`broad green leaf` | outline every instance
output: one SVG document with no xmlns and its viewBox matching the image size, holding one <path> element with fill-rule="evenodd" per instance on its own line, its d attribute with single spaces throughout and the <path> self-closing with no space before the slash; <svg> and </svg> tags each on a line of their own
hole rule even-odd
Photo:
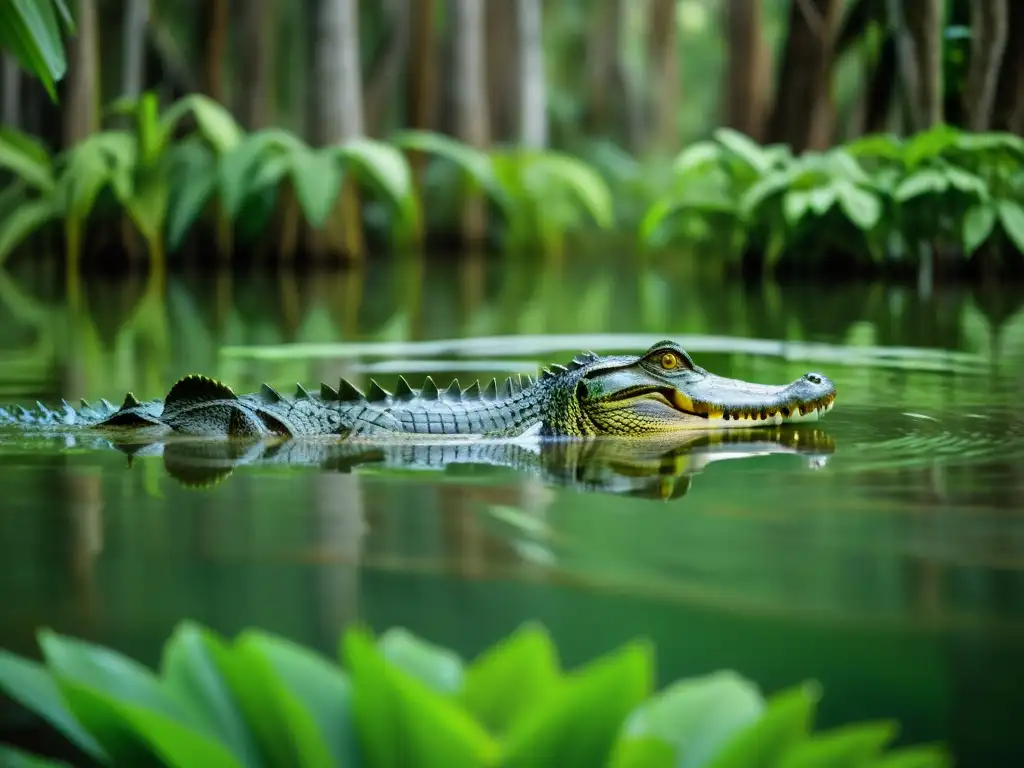
<svg viewBox="0 0 1024 768">
<path fill-rule="evenodd" d="M 382 142 L 360 137 L 339 147 L 337 151 L 347 164 L 354 164 L 359 178 L 369 181 L 394 207 L 399 213 L 403 226 L 409 231 L 417 231 L 420 225 L 419 201 L 414 191 L 411 171 L 405 157 L 396 148 Z"/>
<path fill-rule="evenodd" d="M 1020 159 L 1024 158 L 1024 138 L 1015 134 L 1007 132 L 963 132 L 956 137 L 956 146 L 973 153 L 1003 150 L 1013 155 Z"/>
<path fill-rule="evenodd" d="M 0 745 L 0 766 L 7 768 L 71 768 L 70 764 L 63 761 L 54 760 L 31 754 L 25 751 L 8 746 Z"/>
<path fill-rule="evenodd" d="M 55 184 L 52 163 L 44 146 L 35 138 L 11 128 L 0 127 L 0 167 L 6 168 L 18 177 L 43 193 L 53 191 Z"/>
<path fill-rule="evenodd" d="M 566 675 L 558 689 L 516 720 L 506 734 L 504 766 L 556 765 L 564 768 L 605 765 L 611 756 L 617 733 L 631 712 L 650 695 L 653 682 L 653 651 L 647 643 L 631 642 L 616 651 Z"/>
<path fill-rule="evenodd" d="M 765 702 L 756 686 L 732 672 L 719 672 L 700 677 L 679 681 L 645 702 L 631 714 L 620 735 L 614 767 L 629 764 L 628 755 L 634 744 L 643 744 L 645 740 L 655 738 L 672 746 L 674 755 L 673 765 L 677 768 L 697 768 L 704 765 L 737 732 L 755 722 L 764 712 Z"/>
<path fill-rule="evenodd" d="M 497 764 L 500 753 L 500 746 L 476 721 L 449 697 L 436 692 L 385 659 L 366 630 L 356 628 L 345 631 L 340 648 L 353 683 L 355 722 L 369 765 L 400 765 L 412 768 L 467 768 Z"/>
<path fill-rule="evenodd" d="M 676 768 L 677 764 L 676 751 L 672 744 L 660 738 L 649 736 L 642 736 L 637 738 L 618 743 L 612 758 L 608 764 L 609 768 Z"/>
<path fill-rule="evenodd" d="M 277 184 L 290 166 L 292 154 L 309 151 L 307 145 L 294 135 L 282 129 L 265 129 L 246 136 L 237 144 L 222 154 L 219 165 L 220 200 L 228 217 L 233 220 L 238 216 L 246 196 L 268 183 Z M 275 174 L 267 179 L 260 176 L 269 166 L 273 166 Z"/>
<path fill-rule="evenodd" d="M 390 662 L 441 694 L 454 694 L 459 692 L 463 683 L 463 663 L 459 655 L 450 650 L 426 641 L 403 628 L 392 628 L 385 632 L 378 641 L 378 647 L 383 656 Z"/>
<path fill-rule="evenodd" d="M 171 251 L 179 248 L 194 223 L 204 209 L 216 186 L 217 179 L 215 169 L 211 167 L 200 169 L 177 185 L 168 201 L 168 208 L 166 218 L 166 240 Z"/>
<path fill-rule="evenodd" d="M 511 635 L 484 652 L 466 667 L 459 699 L 463 706 L 494 733 L 503 733 L 522 716 L 548 698 L 556 689 L 560 681 L 560 671 L 557 651 L 548 633 L 540 626 L 528 624 L 519 628 Z"/>
<path fill-rule="evenodd" d="M 997 208 L 990 202 L 980 202 L 975 204 L 966 212 L 963 223 L 963 239 L 965 251 L 969 254 L 977 250 L 990 236 L 995 224 L 997 216 Z"/>
<path fill-rule="evenodd" d="M 729 150 L 743 160 L 759 173 L 766 173 L 771 167 L 771 159 L 759 145 L 747 136 L 730 128 L 717 128 L 714 133 L 714 138 Z"/>
<path fill-rule="evenodd" d="M 170 189 L 166 179 L 160 176 L 151 175 L 132 190 L 130 197 L 122 201 L 132 221 L 152 249 L 163 242 L 163 231 L 168 210 Z"/>
<path fill-rule="evenodd" d="M 907 141 L 904 148 L 904 159 L 907 166 L 912 170 L 923 163 L 943 155 L 947 150 L 956 145 L 962 134 L 956 129 L 944 124 L 940 124 L 930 129 L 919 133 Z"/>
<path fill-rule="evenodd" d="M 164 142 L 169 142 L 180 120 L 188 113 L 192 113 L 201 134 L 220 155 L 236 146 L 243 139 L 243 132 L 226 108 L 214 100 L 202 94 L 191 94 L 180 99 L 165 110 L 161 119 Z"/>
<path fill-rule="evenodd" d="M 100 192 L 111 180 L 111 170 L 107 156 L 98 143 L 84 143 L 74 149 L 69 157 L 68 162 L 59 180 L 60 191 L 62 195 L 67 218 L 76 220 L 80 223 L 85 222 L 92 210 L 96 198 Z"/>
<path fill-rule="evenodd" d="M 0 648 L 0 689 L 9 697 L 45 720 L 72 743 L 99 762 L 103 762 L 105 757 L 102 747 L 82 726 L 68 708 L 56 683 L 46 668 L 36 661 L 21 657 Z"/>
<path fill-rule="evenodd" d="M 894 193 L 894 198 L 900 203 L 922 195 L 940 193 L 946 191 L 949 185 L 949 180 L 940 170 L 929 168 L 917 172 L 904 179 L 897 187 Z"/>
<path fill-rule="evenodd" d="M 165 689 L 151 671 L 131 659 L 106 648 L 59 635 L 49 630 L 39 632 L 39 641 L 48 665 L 74 715 L 101 743 L 105 751 L 115 759 L 133 764 L 139 762 L 148 751 L 158 754 L 171 765 L 181 767 L 198 764 L 230 767 L 238 765 L 221 745 L 193 729 L 198 725 L 197 714 L 187 709 Z"/>
<path fill-rule="evenodd" d="M 332 150 L 317 150 L 305 148 L 293 150 L 290 156 L 290 173 L 297 200 L 305 215 L 308 222 L 315 228 L 322 228 L 335 206 L 342 184 L 342 171 Z"/>
<path fill-rule="evenodd" d="M 641 220 L 639 228 L 639 236 L 641 243 L 648 247 L 657 245 L 657 235 L 663 224 L 686 205 L 681 201 L 667 198 L 663 198 L 658 200 L 649 207 Z"/>
<path fill-rule="evenodd" d="M 822 216 L 836 203 L 837 191 L 834 186 L 823 186 L 810 190 L 808 194 L 808 203 L 810 210 L 819 216 Z"/>
<path fill-rule="evenodd" d="M 8 0 L 0 4 L 0 46 L 14 56 L 25 69 L 36 75 L 53 101 L 57 101 L 55 85 L 65 74 L 67 63 L 60 28 L 55 11 L 55 4 L 59 12 L 68 13 L 59 0 Z"/>
<path fill-rule="evenodd" d="M 63 694 L 80 719 L 87 720 L 90 728 L 101 740 L 116 764 L 135 765 L 152 764 L 149 754 L 157 757 L 161 764 L 174 768 L 188 768 L 199 765 L 215 768 L 244 768 L 220 742 L 184 724 L 182 720 L 159 711 L 77 681 L 60 677 L 59 682 Z"/>
<path fill-rule="evenodd" d="M 833 172 L 845 180 L 860 185 L 868 185 L 872 182 L 870 177 L 859 164 L 855 158 L 843 148 L 837 148 L 832 150 L 827 154 L 827 158 Z"/>
<path fill-rule="evenodd" d="M 0 221 L 0 263 L 28 237 L 45 224 L 58 216 L 60 210 L 51 199 L 28 199 L 6 213 Z"/>
<path fill-rule="evenodd" d="M 293 734 L 302 740 L 300 747 L 303 752 L 314 751 L 310 744 L 314 738 L 326 747 L 329 759 L 324 766 L 344 766 L 360 764 L 361 757 L 353 723 L 351 685 L 344 671 L 319 654 L 283 639 L 260 632 L 247 632 L 238 641 L 238 648 L 264 657 L 299 708 L 289 707 L 283 714 L 292 724 Z"/>
<path fill-rule="evenodd" d="M 1024 253 L 1024 207 L 1015 201 L 1003 199 L 998 202 L 998 213 L 1001 224 L 1008 237 L 1020 253 Z"/>
<path fill-rule="evenodd" d="M 810 196 L 808 190 L 789 190 L 785 195 L 783 199 L 783 212 L 787 223 L 791 226 L 795 226 L 802 220 L 808 209 L 810 202 Z"/>
<path fill-rule="evenodd" d="M 890 160 L 901 160 L 904 152 L 904 145 L 897 136 L 889 134 L 870 134 L 855 139 L 844 146 L 845 151 L 853 156 L 866 157 L 873 157 Z"/>
<path fill-rule="evenodd" d="M 597 172 L 582 162 L 569 156 L 556 153 L 545 153 L 537 162 L 537 166 L 550 181 L 563 185 L 574 195 L 601 228 L 608 229 L 614 225 L 614 208 L 611 192 L 605 182 Z M 537 201 L 543 206 L 543 198 Z"/>
<path fill-rule="evenodd" d="M 241 647 L 239 643 L 230 646 L 211 633 L 202 635 L 202 640 L 219 673 L 231 690 L 232 694 L 260 748 L 265 764 L 273 766 L 285 765 L 292 766 L 322 765 L 329 757 L 326 746 L 316 741 L 308 714 L 302 711 L 302 706 L 285 687 L 265 657 L 249 645 Z M 312 750 L 303 756 L 300 751 L 300 742 L 308 741 Z M 301 733 L 292 733 L 295 726 L 302 729 Z"/>
<path fill-rule="evenodd" d="M 837 194 L 840 207 L 848 219 L 862 231 L 867 232 L 875 228 L 881 218 L 882 210 L 881 202 L 876 195 L 845 180 L 839 180 L 834 185 Z"/>
<path fill-rule="evenodd" d="M 813 725 L 813 715 L 821 693 L 816 685 L 804 684 L 771 697 L 764 713 L 759 719 L 733 736 L 719 752 L 706 764 L 706 768 L 749 768 L 753 766 L 774 766 L 788 750 L 808 737 Z"/>
<path fill-rule="evenodd" d="M 861 768 L 874 758 L 881 756 L 884 749 L 896 736 L 898 729 L 895 723 L 884 721 L 880 722 L 868 722 L 836 728 L 830 731 L 817 733 L 790 748 L 777 763 L 778 768 Z"/>
<path fill-rule="evenodd" d="M 788 189 L 790 185 L 792 176 L 792 170 L 777 170 L 769 173 L 761 178 L 745 191 L 741 197 L 739 204 L 739 209 L 743 219 L 750 220 L 753 215 L 762 204 Z"/>
<path fill-rule="evenodd" d="M 692 144 L 678 154 L 673 162 L 673 172 L 680 175 L 685 175 L 691 171 L 704 168 L 708 165 L 715 162 L 720 158 L 722 150 L 721 145 L 708 141 L 699 141 Z"/>
<path fill-rule="evenodd" d="M 189 722 L 187 711 L 162 688 L 158 679 L 149 669 L 130 658 L 104 647 L 61 635 L 47 629 L 39 631 L 39 640 L 47 665 L 55 677 L 63 678 L 104 692 L 115 699 L 148 708 L 170 717 Z"/>
<path fill-rule="evenodd" d="M 191 622 L 181 622 L 164 647 L 161 662 L 161 674 L 164 688 L 179 701 L 195 713 L 204 733 L 218 738 L 240 763 L 251 768 L 263 765 L 256 741 L 249 728 L 230 688 L 218 669 L 209 646 L 221 642 L 213 633 Z"/>
<path fill-rule="evenodd" d="M 445 135 L 433 132 L 412 130 L 400 132 L 392 137 L 391 143 L 402 150 L 418 151 L 444 158 L 452 162 L 484 189 L 495 191 L 495 182 L 490 157 L 485 153 Z"/>
<path fill-rule="evenodd" d="M 939 746 L 927 745 L 916 745 L 889 751 L 887 754 L 866 764 L 866 768 L 952 768 L 954 763 L 947 750 Z"/>
<path fill-rule="evenodd" d="M 972 194 L 980 198 L 986 198 L 988 195 L 988 188 L 984 180 L 974 174 L 955 166 L 950 165 L 944 168 L 944 173 L 951 186 L 959 190 L 968 194 Z"/>
</svg>

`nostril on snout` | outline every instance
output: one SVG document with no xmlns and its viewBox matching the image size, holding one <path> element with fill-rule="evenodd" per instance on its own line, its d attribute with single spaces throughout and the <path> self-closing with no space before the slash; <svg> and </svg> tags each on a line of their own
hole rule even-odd
<svg viewBox="0 0 1024 768">
<path fill-rule="evenodd" d="M 809 382 L 816 385 L 821 384 L 822 380 L 820 376 L 814 373 L 807 373 L 804 378 Z"/>
</svg>

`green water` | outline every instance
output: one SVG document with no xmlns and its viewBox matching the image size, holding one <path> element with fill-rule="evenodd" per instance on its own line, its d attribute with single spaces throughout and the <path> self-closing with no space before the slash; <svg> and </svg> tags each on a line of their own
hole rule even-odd
<svg viewBox="0 0 1024 768">
<path fill-rule="evenodd" d="M 442 379 L 502 376 L 569 359 L 580 350 L 632 352 L 664 336 L 682 340 L 700 365 L 722 374 L 773 384 L 819 369 L 839 387 L 836 408 L 799 446 L 768 434 L 758 443 L 677 446 L 669 460 L 650 455 L 596 463 L 560 485 L 515 469 L 479 466 L 407 471 L 312 460 L 297 466 L 257 461 L 233 467 L 190 454 L 169 470 L 168 451 L 127 452 L 52 437 L 27 439 L 11 429 L 0 433 L 0 643 L 32 654 L 39 624 L 116 646 L 151 663 L 175 622 L 191 616 L 229 634 L 254 624 L 331 652 L 341 626 L 358 617 L 380 629 L 399 624 L 471 656 L 526 619 L 540 619 L 554 632 L 567 664 L 578 663 L 639 634 L 655 639 L 662 680 L 732 666 L 772 690 L 812 677 L 824 682 L 823 723 L 897 716 L 909 741 L 946 739 L 965 764 L 1010 764 L 1024 755 L 1018 736 L 1024 644 L 1024 414 L 1018 404 L 1024 380 L 1024 297 L 1019 289 L 919 291 L 915 286 L 724 286 L 675 266 L 647 268 L 580 258 L 559 266 L 506 266 L 470 259 L 373 265 L 364 273 L 259 276 L 177 275 L 160 284 L 92 279 L 74 307 L 61 298 L 63 288 L 42 272 L 0 273 L 0 403 L 159 396 L 182 374 L 205 372 L 243 391 L 266 381 L 283 390 L 346 377 L 392 386 L 399 372 Z M 573 478 L 598 479 L 583 489 Z"/>
</svg>

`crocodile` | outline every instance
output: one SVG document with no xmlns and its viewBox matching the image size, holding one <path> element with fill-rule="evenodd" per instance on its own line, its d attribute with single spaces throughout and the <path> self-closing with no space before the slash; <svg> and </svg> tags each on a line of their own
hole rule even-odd
<svg viewBox="0 0 1024 768">
<path fill-rule="evenodd" d="M 587 351 L 566 364 L 546 367 L 538 377 L 509 377 L 500 388 L 495 378 L 484 388 L 478 381 L 463 389 L 457 378 L 441 390 L 429 375 L 420 389 L 414 389 L 403 375 L 391 393 L 372 379 L 365 393 L 343 377 L 336 388 L 325 383 L 314 393 L 299 384 L 290 398 L 265 383 L 256 393 L 238 395 L 223 382 L 192 374 L 177 381 L 164 399 L 141 402 L 129 391 L 119 408 L 105 400 L 75 408 L 66 402 L 53 410 L 39 403 L 32 409 L 21 407 L 0 411 L 0 422 L 71 428 L 138 430 L 236 438 L 291 437 L 332 435 L 347 438 L 372 438 L 402 435 L 509 437 L 589 437 L 596 436 L 647 437 L 684 430 L 742 428 L 818 420 L 833 407 L 837 388 L 823 373 L 808 373 L 785 385 L 771 386 L 718 376 L 698 366 L 680 345 L 669 340 L 656 343 L 642 354 L 601 356 Z"/>
<path fill-rule="evenodd" d="M 451 467 L 465 467 L 451 475 L 456 483 L 470 469 L 507 470 L 537 479 L 545 485 L 580 492 L 590 492 L 666 501 L 680 498 L 688 492 L 693 477 L 714 461 L 742 459 L 771 454 L 788 454 L 801 457 L 811 470 L 824 466 L 836 449 L 831 436 L 812 424 L 799 426 L 668 433 L 645 441 L 623 439 L 542 441 L 536 444 L 497 440 L 353 442 L 273 438 L 241 440 L 154 438 L 122 441 L 108 437 L 83 435 L 59 438 L 62 447 L 93 451 L 114 449 L 127 456 L 129 469 L 138 461 L 160 460 L 167 475 L 186 488 L 204 489 L 224 482 L 238 470 L 276 466 L 303 467 L 325 472 L 355 473 L 363 469 L 410 472 L 451 472 Z"/>
</svg>

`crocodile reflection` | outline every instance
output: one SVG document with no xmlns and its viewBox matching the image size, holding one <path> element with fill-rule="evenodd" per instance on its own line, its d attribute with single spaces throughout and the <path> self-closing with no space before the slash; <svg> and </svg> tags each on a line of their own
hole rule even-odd
<svg viewBox="0 0 1024 768">
<path fill-rule="evenodd" d="M 152 442 L 121 442 L 111 444 L 130 457 L 161 456 L 167 473 L 185 487 L 206 488 L 226 480 L 238 467 L 281 466 L 311 467 L 324 471 L 349 472 L 365 469 L 442 471 L 449 467 L 472 465 L 509 469 L 534 476 L 549 486 L 657 500 L 679 499 L 688 492 L 692 477 L 714 461 L 748 458 L 771 454 L 793 454 L 804 458 L 810 468 L 823 466 L 835 450 L 833 439 L 821 429 L 802 426 L 684 433 L 641 441 L 610 438 L 550 440 L 532 442 L 471 440 L 415 443 L 406 441 L 380 442 L 330 442 L 307 439 L 244 442 L 177 439 Z"/>
</svg>

